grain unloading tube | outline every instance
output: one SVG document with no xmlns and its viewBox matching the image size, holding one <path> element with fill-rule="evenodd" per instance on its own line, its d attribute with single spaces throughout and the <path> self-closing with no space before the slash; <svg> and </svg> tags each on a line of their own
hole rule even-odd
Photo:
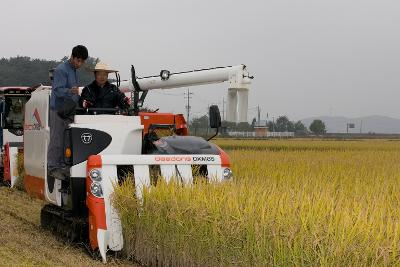
<svg viewBox="0 0 400 267">
<path fill-rule="evenodd" d="M 121 222 L 116 210 L 111 200 L 115 185 L 118 184 L 118 179 L 117 166 L 133 166 L 134 179 L 136 190 L 136 196 L 140 202 L 143 198 L 143 189 L 150 187 L 150 166 L 160 166 L 160 175 L 169 183 L 175 176 L 176 180 L 184 185 L 189 185 L 193 184 L 192 165 L 202 165 L 207 166 L 207 176 L 210 181 L 221 182 L 231 178 L 231 172 L 227 162 L 220 155 L 195 155 L 94 155 L 89 157 L 87 165 L 87 176 L 86 181 L 87 197 L 87 204 L 89 212 L 89 237 L 92 248 L 98 248 L 104 262 L 106 262 L 106 253 L 108 249 L 115 251 L 120 251 L 123 247 L 123 239 Z"/>
<path fill-rule="evenodd" d="M 161 71 L 160 75 L 138 78 L 136 80 L 142 91 L 147 91 L 157 89 L 168 89 L 202 85 L 226 82 L 227 80 L 229 83 L 227 109 L 227 121 L 239 123 L 240 122 L 247 122 L 248 98 L 248 94 L 253 76 L 250 76 L 245 65 L 238 65 L 236 66 L 220 67 L 207 69 L 203 69 L 177 73 L 171 73 L 165 70 Z M 120 87 L 121 91 L 134 91 L 135 89 L 131 79 L 128 81 L 122 81 Z"/>
</svg>

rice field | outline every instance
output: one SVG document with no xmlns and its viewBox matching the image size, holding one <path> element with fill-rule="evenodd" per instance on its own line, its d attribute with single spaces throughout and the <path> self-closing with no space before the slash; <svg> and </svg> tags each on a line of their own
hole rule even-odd
<svg viewBox="0 0 400 267">
<path fill-rule="evenodd" d="M 253 266 L 387 266 L 400 265 L 400 163 L 400 142 L 388 140 L 366 141 L 277 140 L 273 141 L 216 140 L 216 143 L 229 152 L 235 177 L 233 181 L 221 184 L 209 184 L 199 183 L 191 187 L 186 187 L 160 182 L 145 192 L 143 205 L 139 207 L 134 197 L 134 184 L 128 180 L 123 186 L 117 188 L 114 200 L 122 219 L 126 245 L 126 255 L 148 265 Z"/>
</svg>

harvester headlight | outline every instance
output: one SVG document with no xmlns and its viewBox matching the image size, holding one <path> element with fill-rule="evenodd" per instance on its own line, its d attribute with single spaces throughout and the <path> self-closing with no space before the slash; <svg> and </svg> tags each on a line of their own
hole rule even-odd
<svg viewBox="0 0 400 267">
<path fill-rule="evenodd" d="M 101 184 L 97 182 L 93 182 L 90 187 L 90 190 L 92 194 L 96 197 L 101 198 L 103 197 L 103 194 Z"/>
<path fill-rule="evenodd" d="M 232 178 L 232 174 L 233 174 L 231 169 L 229 168 L 225 168 L 223 171 L 223 176 L 225 180 L 230 179 Z"/>
<path fill-rule="evenodd" d="M 162 80 L 164 81 L 169 79 L 170 75 L 170 71 L 166 70 L 161 70 L 160 74 L 161 80 Z"/>
<path fill-rule="evenodd" d="M 92 169 L 89 174 L 90 178 L 94 181 L 97 181 L 98 182 L 102 180 L 101 174 L 100 170 L 96 169 Z"/>
</svg>

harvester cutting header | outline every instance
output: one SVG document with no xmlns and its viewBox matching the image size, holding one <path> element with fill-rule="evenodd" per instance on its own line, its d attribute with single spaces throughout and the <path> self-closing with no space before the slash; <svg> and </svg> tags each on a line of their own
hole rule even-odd
<svg viewBox="0 0 400 267">
<path fill-rule="evenodd" d="M 65 117 L 66 126 L 58 142 L 62 147 L 62 158 L 63 168 L 67 170 L 66 175 L 54 175 L 47 169 L 50 150 L 48 146 L 54 136 L 52 129 L 53 104 L 51 94 L 60 94 L 50 86 L 40 86 L 34 89 L 24 107 L 23 137 L 24 169 L 24 183 L 26 190 L 31 196 L 43 199 L 49 203 L 41 211 L 41 223 L 43 227 L 52 229 L 72 240 L 88 240 L 92 250 L 98 250 L 105 262 L 107 250 L 118 251 L 124 246 L 120 219 L 110 199 L 115 186 L 125 180 L 127 172 L 131 175 L 136 187 L 136 197 L 141 201 L 143 188 L 157 181 L 149 176 L 162 177 L 167 181 L 175 180 L 183 185 L 192 184 L 198 174 L 209 181 L 220 182 L 231 179 L 232 175 L 228 154 L 216 145 L 202 138 L 188 135 L 187 124 L 182 114 L 177 114 L 140 111 L 148 92 L 155 89 L 168 89 L 224 82 L 229 82 L 228 97 L 228 120 L 238 122 L 247 121 L 247 99 L 252 78 L 244 65 L 228 67 L 214 68 L 175 73 L 163 69 L 159 75 L 137 78 L 133 66 L 131 70 L 132 78 L 128 81 L 119 81 L 114 85 L 109 85 L 111 92 L 99 95 L 89 87 L 83 89 L 82 95 L 92 96 L 102 100 L 114 93 L 118 100 L 113 108 L 107 107 L 99 107 L 82 96 L 80 102 L 81 108 L 67 102 L 56 114 Z M 217 129 L 221 126 L 221 117 L 217 106 L 211 106 L 209 111 L 210 127 Z M 9 164 L 11 157 L 16 156 L 6 149 L 4 155 L 4 163 Z M 5 128 L 14 131 L 12 124 L 1 124 Z M 121 96 L 120 91 L 130 95 L 130 101 Z M 160 136 L 160 130 L 172 133 L 167 136 Z M 22 130 L 21 124 L 17 129 Z"/>
</svg>

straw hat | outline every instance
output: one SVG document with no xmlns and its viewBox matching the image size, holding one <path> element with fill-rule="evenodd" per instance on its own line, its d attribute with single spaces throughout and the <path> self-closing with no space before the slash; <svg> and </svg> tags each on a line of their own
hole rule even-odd
<svg viewBox="0 0 400 267">
<path fill-rule="evenodd" d="M 114 70 L 110 68 L 107 64 L 102 62 L 98 62 L 95 67 L 96 68 L 90 69 L 88 70 L 93 72 L 100 71 L 104 71 L 108 73 L 119 72 L 116 70 Z"/>
</svg>

